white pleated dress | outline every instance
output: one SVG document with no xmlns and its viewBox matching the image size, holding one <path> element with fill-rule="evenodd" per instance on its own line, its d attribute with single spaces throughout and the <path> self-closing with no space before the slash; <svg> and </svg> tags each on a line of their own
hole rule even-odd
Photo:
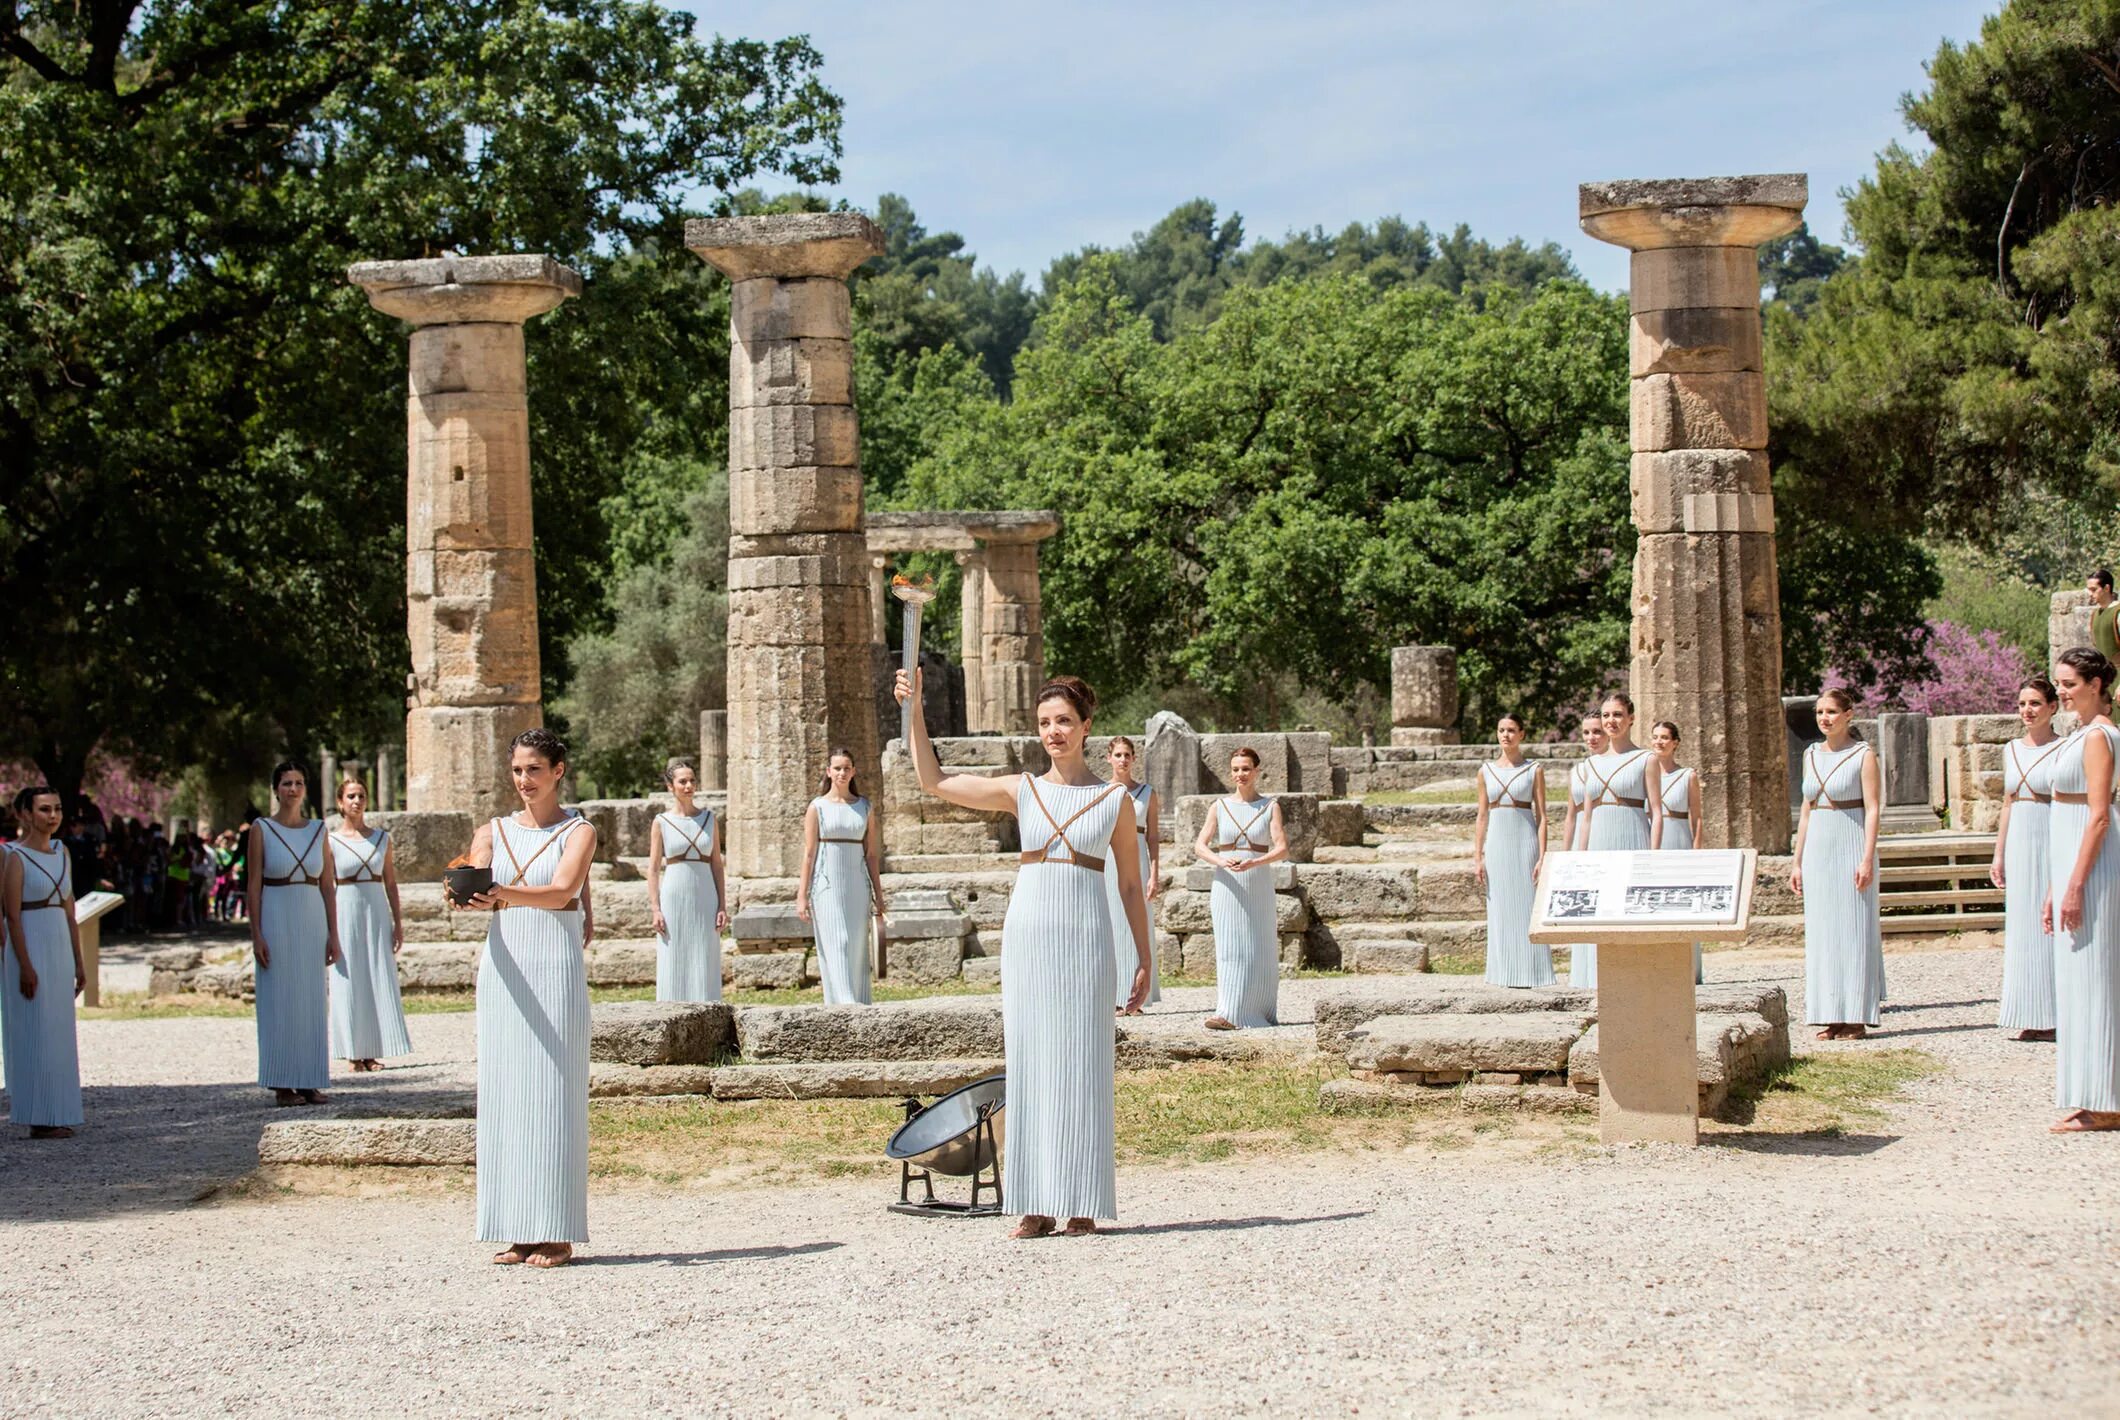
<svg viewBox="0 0 2120 1420">
<path fill-rule="evenodd" d="M 68 922 L 72 892 L 70 856 L 63 845 L 43 854 L 18 841 L 8 848 L 22 864 L 21 916 L 27 951 L 38 981 L 35 998 L 22 997 L 20 964 L 11 945 L 5 951 L 4 970 L 0 970 L 0 1047 L 4 1050 L 11 1123 L 35 1127 L 74 1127 L 83 1122 L 75 1020 L 75 962 Z"/>
<path fill-rule="evenodd" d="M 1116 874 L 1108 871 L 1104 875 L 1114 943 L 1116 984 L 1115 1005 L 1122 1009 L 1127 1005 L 1138 957 L 1132 939 L 1132 929 L 1122 906 Z M 1133 803 L 1138 865 L 1144 895 L 1148 889 L 1149 853 L 1146 829 L 1153 788 L 1141 783 L 1126 791 Z M 1144 903 L 1148 908 L 1150 988 L 1144 1004 L 1160 1002 L 1160 977 L 1156 947 L 1153 903 Z"/>
<path fill-rule="evenodd" d="M 1490 984 L 1516 988 L 1547 986 L 1556 982 L 1549 946 L 1532 943 L 1528 936 L 1535 889 L 1534 870 L 1538 853 L 1539 828 L 1533 787 L 1542 769 L 1536 762 L 1528 762 L 1512 770 L 1492 762 L 1481 767 L 1479 783 L 1488 807 L 1485 858 L 1487 871 L 1485 980 Z"/>
<path fill-rule="evenodd" d="M 582 915 L 578 904 L 561 910 L 508 905 L 493 914 L 477 983 L 477 1235 L 480 1240 L 516 1243 L 586 1243 L 590 1008 L 583 951 Z M 492 820 L 494 881 L 503 886 L 550 887 L 567 842 L 586 820 L 570 816 L 543 830 L 504 818 Z"/>
<path fill-rule="evenodd" d="M 1869 886 L 1858 893 L 1853 878 L 1861 858 L 1866 829 L 1861 770 L 1871 747 L 1860 741 L 1834 756 L 1821 742 L 1812 744 L 1804 754 L 1804 796 L 1812 807 L 1802 862 L 1805 933 L 1805 1019 L 1809 1024 L 1877 1024 L 1885 987 L 1877 879 L 1873 871 Z"/>
<path fill-rule="evenodd" d="M 269 963 L 255 969 L 255 1009 L 260 1085 L 268 1089 L 321 1090 L 329 1086 L 330 1043 L 328 994 L 330 973 L 326 963 L 327 925 L 321 886 L 326 830 L 321 820 L 291 830 L 261 816 L 263 852 L 258 930 L 268 950 Z"/>
<path fill-rule="evenodd" d="M 664 866 L 658 892 L 667 930 L 657 941 L 657 1001 L 716 1002 L 722 1000 L 722 944 L 716 920 L 720 909 L 711 863 L 716 827 L 712 809 L 702 809 L 690 817 L 665 812 L 656 819 L 656 832 L 660 835 Z"/>
<path fill-rule="evenodd" d="M 865 797 L 841 804 L 821 795 L 811 801 L 818 815 L 819 843 L 810 886 L 810 905 L 820 978 L 825 1004 L 869 1004 L 871 1000 L 870 924 L 872 916 L 871 891 L 864 846 L 871 805 Z"/>
<path fill-rule="evenodd" d="M 1695 845 L 1694 826 L 1691 817 L 1691 788 L 1695 771 L 1689 767 L 1679 767 L 1661 780 L 1660 797 L 1664 815 L 1661 848 L 1667 851 L 1690 851 Z M 1702 946 L 1697 941 L 1693 946 L 1696 985 L 1704 983 Z"/>
<path fill-rule="evenodd" d="M 336 889 L 336 916 L 341 954 L 329 981 L 332 1055 L 349 1060 L 397 1058 L 412 1053 L 402 1004 L 393 943 L 393 927 L 383 875 L 389 852 L 389 836 L 384 830 L 370 829 L 361 842 L 330 834 Z"/>
<path fill-rule="evenodd" d="M 1584 850 L 1642 851 L 1650 848 L 1651 830 L 1647 806 L 1646 771 L 1649 760 L 1648 750 L 1600 753 L 1585 761 Z M 1595 943 L 1578 946 L 1571 957 L 1570 985 L 1593 990 L 1597 984 Z"/>
<path fill-rule="evenodd" d="M 2055 1030 L 2055 940 L 2041 925 L 2050 879 L 2050 846 L 2052 771 L 2062 738 L 2036 747 L 2019 738 L 2005 746 L 2004 783 L 2010 818 L 2004 852 L 2005 950 L 1998 1028 L 2010 1031 Z"/>
<path fill-rule="evenodd" d="M 2063 1110 L 2120 1111 L 2120 824 L 2111 824 L 2085 884 L 2082 922 L 2074 933 L 2060 928 L 2061 906 L 2094 805 L 2064 802 L 2060 795 L 2084 796 L 2088 785 L 2083 763 L 2085 729 L 2075 734 L 2053 758 L 2050 845 L 2055 923 L 2056 1105 Z M 2120 731 L 2103 724 L 2092 727 L 2120 752 Z M 2095 810 L 2114 817 L 2111 805 L 2100 805 Z"/>
<path fill-rule="evenodd" d="M 1240 1029 L 1277 1025 L 1279 962 L 1276 904 L 1271 871 L 1234 873 L 1217 867 L 1210 883 L 1210 913 L 1216 952 L 1217 1014 Z M 1241 861 L 1261 857 L 1271 849 L 1271 799 L 1264 796 L 1250 803 L 1227 796 L 1216 803 L 1214 845 L 1218 856 Z"/>
<path fill-rule="evenodd" d="M 1110 785 L 1063 786 L 1025 774 L 1018 780 L 1017 805 L 1020 839 L 1027 847 L 1004 921 L 1002 980 L 1006 1066 L 1005 1209 L 1014 1214 L 1116 1219 L 1114 960 L 1112 927 L 1101 878 L 1122 795 Z"/>
</svg>

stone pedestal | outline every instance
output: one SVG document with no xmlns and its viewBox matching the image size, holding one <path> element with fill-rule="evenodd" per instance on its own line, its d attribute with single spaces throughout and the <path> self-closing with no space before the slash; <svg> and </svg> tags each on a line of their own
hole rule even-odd
<svg viewBox="0 0 2120 1420">
<path fill-rule="evenodd" d="M 2051 665 L 2064 652 L 2075 647 L 2091 645 L 2091 623 L 2093 608 L 2088 592 L 2080 589 L 2051 594 L 2050 602 L 2049 633 L 2046 674 L 2051 674 Z"/>
<path fill-rule="evenodd" d="M 956 907 L 947 891 L 938 889 L 911 889 L 892 894 L 881 929 L 878 956 L 882 976 L 897 984 L 936 984 L 961 977 L 967 939 L 974 931 L 970 918 Z"/>
<path fill-rule="evenodd" d="M 408 433 L 407 616 L 412 655 L 406 738 L 406 809 L 464 810 L 477 822 L 515 806 L 507 769 L 507 744 L 515 735 L 542 722 L 523 324 L 581 291 L 580 276 L 546 256 L 535 254 L 359 263 L 348 272 L 377 309 L 411 322 Z"/>
<path fill-rule="evenodd" d="M 1046 676 L 1037 542 L 1057 531 L 1057 520 L 1020 526 L 991 525 L 972 529 L 984 546 L 984 603 L 981 613 L 980 671 L 983 683 L 978 702 L 986 723 L 972 728 L 997 733 L 1034 733 L 1036 728 L 1035 695 Z"/>
<path fill-rule="evenodd" d="M 1452 744 L 1460 742 L 1456 724 L 1460 709 L 1456 650 L 1446 646 L 1400 646 L 1392 650 L 1392 701 L 1393 723 L 1391 742 L 1394 746 Z"/>
<path fill-rule="evenodd" d="M 1686 942 L 1599 946 L 1597 995 L 1601 1138 L 1605 1144 L 1645 1140 L 1697 1145 L 1699 1090 L 1696 1067 L 1695 1012 L 1692 946 Z"/>
<path fill-rule="evenodd" d="M 1585 183 L 1580 190 L 1580 224 L 1590 235 L 1631 249 L 1632 494 L 1638 536 L 1633 587 L 1632 688 L 1642 723 L 1673 719 L 1694 751 L 1707 842 L 1781 853 L 1789 842 L 1778 595 L 1758 303 L 1757 246 L 1797 228 L 1808 194 L 1804 175 Z"/>
<path fill-rule="evenodd" d="M 1148 720 L 1142 748 L 1144 781 L 1152 786 L 1164 807 L 1158 824 L 1165 842 L 1170 840 L 1175 832 L 1176 818 L 1170 807 L 1184 798 L 1203 793 L 1200 736 L 1181 715 L 1168 710 L 1155 712 Z"/>
<path fill-rule="evenodd" d="M 1935 831 L 1942 823 L 1931 804 L 1929 738 L 1929 716 L 1910 713 L 1883 713 L 1878 717 L 1876 734 L 1883 781 L 1883 802 L 1880 817 L 1881 833 L 1907 833 Z"/>
<path fill-rule="evenodd" d="M 803 814 L 832 747 L 846 746 L 871 784 L 881 775 L 872 687 L 870 571 L 862 530 L 863 499 L 851 375 L 850 308 L 846 277 L 885 245 L 879 229 L 857 212 L 689 221 L 686 246 L 732 280 L 729 471 L 731 502 L 728 633 L 728 865 L 732 879 L 792 879 L 801 868 Z"/>
</svg>

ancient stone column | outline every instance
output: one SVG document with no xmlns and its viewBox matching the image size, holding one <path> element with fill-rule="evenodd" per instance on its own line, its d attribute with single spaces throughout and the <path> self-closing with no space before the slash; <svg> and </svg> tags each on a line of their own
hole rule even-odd
<svg viewBox="0 0 2120 1420">
<path fill-rule="evenodd" d="M 877 227 L 858 212 L 689 221 L 686 246 L 732 280 L 729 473 L 731 504 L 728 634 L 728 865 L 737 880 L 781 879 L 789 899 L 801 864 L 803 815 L 833 745 L 847 746 L 867 783 L 880 784 L 871 646 L 870 569 L 863 533 L 863 497 L 851 376 L 851 321 L 847 276 L 885 244 Z"/>
<path fill-rule="evenodd" d="M 1403 646 L 1393 648 L 1391 662 L 1393 727 L 1390 742 L 1395 746 L 1454 744 L 1458 742 L 1459 691 L 1456 649 L 1446 646 Z"/>
<path fill-rule="evenodd" d="M 506 765 L 508 741 L 542 720 L 523 324 L 581 291 L 580 276 L 547 256 L 535 254 L 360 263 L 348 271 L 376 308 L 412 323 L 408 405 L 407 620 L 412 653 L 406 736 L 406 809 L 413 811 L 462 810 L 476 823 L 516 805 Z"/>
<path fill-rule="evenodd" d="M 1632 687 L 1643 726 L 1668 718 L 1679 725 L 1698 776 L 1708 843 L 1786 852 L 1789 836 L 1781 682 L 1781 643 L 1757 268 L 1757 246 L 1797 228 L 1807 199 L 1807 179 L 1799 174 L 1584 184 L 1580 190 L 1580 224 L 1590 235 L 1631 249 L 1631 400 L 1633 513 L 1638 532 L 1633 588 Z"/>
<path fill-rule="evenodd" d="M 985 733 L 990 729 L 985 710 L 984 646 L 984 608 L 986 593 L 985 559 L 983 552 L 958 552 L 953 555 L 960 569 L 960 659 L 964 676 L 965 722 L 967 734 Z"/>
<path fill-rule="evenodd" d="M 701 711 L 698 786 L 702 791 L 727 791 L 727 753 L 728 713 L 724 710 Z"/>
<path fill-rule="evenodd" d="M 1049 511 L 991 513 L 968 524 L 968 531 L 980 543 L 984 567 L 983 605 L 980 612 L 979 701 L 984 720 L 973 724 L 973 732 L 1035 733 L 1035 693 L 1045 678 L 1038 544 L 1058 532 L 1059 518 Z M 967 682 L 972 678 L 972 666 L 967 663 Z"/>
<path fill-rule="evenodd" d="M 873 646 L 888 646 L 888 628 L 887 619 L 891 602 L 889 591 L 889 557 L 873 556 L 869 560 L 870 641 Z"/>
</svg>

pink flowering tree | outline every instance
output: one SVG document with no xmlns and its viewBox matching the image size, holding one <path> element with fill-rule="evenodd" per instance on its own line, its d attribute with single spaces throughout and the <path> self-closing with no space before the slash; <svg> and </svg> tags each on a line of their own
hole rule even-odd
<svg viewBox="0 0 2120 1420">
<path fill-rule="evenodd" d="M 1975 632 L 1949 620 L 1931 620 L 1923 632 L 1917 673 L 1891 684 L 1890 669 L 1880 662 L 1828 668 L 1824 686 L 1844 689 L 1856 698 L 1861 713 L 1896 710 L 1933 715 L 2010 713 L 2014 709 L 2018 684 L 2035 672 L 2030 657 L 1992 630 Z"/>
</svg>

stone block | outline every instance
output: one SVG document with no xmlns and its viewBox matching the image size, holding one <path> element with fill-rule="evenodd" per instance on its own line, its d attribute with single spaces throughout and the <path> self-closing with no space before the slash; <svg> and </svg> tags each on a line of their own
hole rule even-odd
<svg viewBox="0 0 2120 1420">
<path fill-rule="evenodd" d="M 409 944 L 396 955 L 400 988 L 404 991 L 465 991 L 475 988 L 479 950 L 475 944 Z"/>
<path fill-rule="evenodd" d="M 967 983 L 998 984 L 1001 979 L 1002 958 L 997 954 L 989 956 L 966 957 L 961 964 L 962 977 Z"/>
<path fill-rule="evenodd" d="M 1393 647 L 1391 656 L 1393 726 L 1451 729 L 1456 724 L 1459 710 L 1457 654 L 1453 647 L 1425 645 Z"/>
<path fill-rule="evenodd" d="M 593 1005 L 591 1012 L 591 1060 L 632 1066 L 709 1065 L 731 1051 L 734 1045 L 733 1009 L 725 1003 L 662 1002 L 626 1002 Z"/>
<path fill-rule="evenodd" d="M 1475 978 L 1451 976 L 1406 976 L 1370 983 L 1320 996 L 1315 1007 L 1315 1032 L 1319 1051 L 1332 1055 L 1345 1054 L 1351 1034 L 1368 1021 L 1384 1016 L 1445 1013 L 1486 1014 L 1554 1012 L 1575 1015 L 1593 1015 L 1596 1008 L 1596 992 L 1562 986 L 1521 990 L 1492 987 Z"/>
<path fill-rule="evenodd" d="M 830 531 L 859 526 L 858 420 L 851 405 L 787 405 L 730 409 L 729 451 L 732 532 Z M 797 502 L 827 506 L 834 516 L 811 524 L 738 516 L 738 490 L 741 485 L 756 499 L 759 486 L 778 488 L 799 483 L 820 492 L 797 496 Z M 857 515 L 851 522 L 842 516 L 850 502 Z M 850 476 L 854 485 L 850 495 L 843 488 Z"/>
<path fill-rule="evenodd" d="M 1762 450 L 1717 448 L 1634 453 L 1629 466 L 1634 522 L 1646 533 L 1687 531 L 1691 521 L 1701 521 L 1702 508 L 1720 508 L 1718 500 L 1760 499 L 1770 522 L 1759 531 L 1771 529 L 1771 483 L 1769 458 Z"/>
<path fill-rule="evenodd" d="M 760 345 L 803 340 L 849 341 L 851 334 L 850 292 L 843 280 L 820 279 L 816 280 L 745 280 L 734 283 L 731 294 L 731 384 L 738 382 L 733 372 L 738 363 L 754 363 L 750 350 Z"/>
<path fill-rule="evenodd" d="M 2047 660 L 2049 664 L 2070 648 L 2092 645 L 2091 626 L 2093 609 L 2087 590 L 2079 589 L 2053 593 L 2050 598 Z"/>
<path fill-rule="evenodd" d="M 1570 1051 L 1594 1018 L 1584 1014 L 1553 1012 L 1520 1012 L 1503 1014 L 1435 1014 L 1380 1016 L 1352 1031 L 1346 1057 L 1351 1070 L 1434 1073 L 1447 1071 L 1555 1073 L 1569 1069 Z"/>
<path fill-rule="evenodd" d="M 1460 744 L 1460 735 L 1456 729 L 1413 726 L 1392 727 L 1389 743 L 1394 747 L 1427 747 Z"/>
<path fill-rule="evenodd" d="M 804 465 L 737 469 L 730 477 L 730 519 L 732 531 L 744 534 L 800 532 L 845 532 L 858 527 L 862 508 L 862 484 L 859 468 Z"/>
<path fill-rule="evenodd" d="M 1355 799 L 1322 800 L 1319 806 L 1317 839 L 1319 846 L 1361 846 L 1364 840 L 1366 821 L 1361 802 Z"/>
<path fill-rule="evenodd" d="M 1398 974 L 1425 973 L 1429 968 L 1429 951 L 1425 943 L 1408 938 L 1357 939 L 1352 945 L 1351 961 L 1347 951 L 1342 948 L 1340 965 L 1345 969 L 1361 973 Z"/>
<path fill-rule="evenodd" d="M 1730 1088 L 1760 1079 L 1789 1060 L 1786 1033 L 1760 1015 L 1702 1013 L 1696 1017 L 1696 1046 L 1701 1115 L 1714 1116 L 1725 1107 Z M 1598 1033 L 1594 1026 L 1575 1043 L 1569 1055 L 1568 1072 L 1571 1088 L 1594 1094 L 1599 1080 Z"/>
<path fill-rule="evenodd" d="M 406 799 L 408 812 L 459 811 L 473 825 L 517 809 L 521 805 L 507 777 L 507 746 L 517 734 L 543 723 L 538 704 L 457 705 L 416 703 L 407 713 Z M 468 848 L 469 834 L 451 856 Z M 533 665 L 530 684 L 534 695 L 535 673 Z"/>
<path fill-rule="evenodd" d="M 1335 794 L 1331 735 L 1320 731 L 1292 731 L 1283 736 L 1287 746 L 1290 791 L 1318 797 L 1321 801 Z"/>
<path fill-rule="evenodd" d="M 846 1006 L 748 1007 L 737 1010 L 737 1030 L 743 1056 L 753 1062 L 880 1060 L 933 1060 L 1000 1057 L 1003 1053 L 1000 1003 L 992 998 L 963 998 Z"/>
<path fill-rule="evenodd" d="M 685 246 L 738 284 L 797 284 L 805 278 L 841 283 L 860 264 L 885 250 L 883 232 L 865 215 L 851 210 L 738 217 L 688 219 L 685 230 Z"/>
<path fill-rule="evenodd" d="M 1710 449 L 1764 449 L 1768 436 L 1764 376 L 1752 371 L 1726 374 L 1650 375 L 1631 382 L 1631 423 L 1634 448 L 1638 451 Z"/>
<path fill-rule="evenodd" d="M 1630 263 L 1630 308 L 1636 315 L 1675 309 L 1716 308 L 1758 310 L 1759 286 L 1756 245 L 1677 247 L 1635 252 Z"/>
<path fill-rule="evenodd" d="M 469 1119 L 372 1118 L 368 1119 L 314 1119 L 266 1124 L 259 1142 L 259 1162 L 264 1165 L 397 1166 L 470 1166 L 476 1163 L 476 1121 Z"/>
<path fill-rule="evenodd" d="M 757 340 L 743 347 L 747 359 L 731 359 L 729 399 L 730 408 L 784 405 L 850 406 L 852 402 L 852 346 L 846 339 Z"/>
<path fill-rule="evenodd" d="M 1418 868 L 1418 889 L 1421 912 L 1426 917 L 1467 919 L 1485 916 L 1486 894 L 1470 861 L 1427 863 Z"/>
<path fill-rule="evenodd" d="M 1757 303 L 1747 306 L 1724 308 L 1679 308 L 1635 312 L 1630 323 L 1630 374 L 1636 377 L 1665 373 L 1715 373 L 1762 370 L 1762 324 Z"/>
<path fill-rule="evenodd" d="M 785 943 L 807 943 L 813 939 L 813 926 L 798 916 L 792 901 L 747 902 L 731 917 L 731 936 L 735 939 L 737 952 L 786 950 Z"/>
<path fill-rule="evenodd" d="M 592 1060 L 590 1071 L 590 1094 L 592 1098 L 649 1097 L 683 1095 L 711 1095 L 715 1070 L 705 1065 L 660 1065 L 643 1067 Z"/>
<path fill-rule="evenodd" d="M 931 985 L 956 980 L 961 975 L 964 958 L 964 937 L 959 934 L 941 937 L 893 939 L 888 942 L 886 955 L 888 980 L 895 984 Z"/>
<path fill-rule="evenodd" d="M 1323 919 L 1373 922 L 1413 920 L 1418 914 L 1419 901 L 1416 872 L 1409 868 L 1306 864 L 1296 871 L 1297 888 L 1308 901 L 1312 915 Z"/>
<path fill-rule="evenodd" d="M 948 891 L 932 888 L 906 888 L 886 897 L 887 912 L 882 925 L 882 936 L 893 943 L 901 939 L 960 939 L 973 931 L 971 919 L 956 907 Z"/>
<path fill-rule="evenodd" d="M 1880 757 L 1885 807 L 1916 806 L 1927 812 L 1929 802 L 1928 716 L 1921 714 L 1885 712 L 1877 720 L 1877 748 Z"/>
<path fill-rule="evenodd" d="M 799 989 L 807 983 L 807 951 L 803 949 L 750 954 L 732 954 L 724 958 L 725 983 L 733 989 L 750 990 Z"/>
<path fill-rule="evenodd" d="M 845 1098 L 900 1098 L 908 1096 L 939 1095 L 1002 1071 L 1005 1061 L 999 1057 L 973 1059 L 844 1061 L 724 1066 L 714 1072 L 714 1098 L 725 1100 Z"/>
</svg>

